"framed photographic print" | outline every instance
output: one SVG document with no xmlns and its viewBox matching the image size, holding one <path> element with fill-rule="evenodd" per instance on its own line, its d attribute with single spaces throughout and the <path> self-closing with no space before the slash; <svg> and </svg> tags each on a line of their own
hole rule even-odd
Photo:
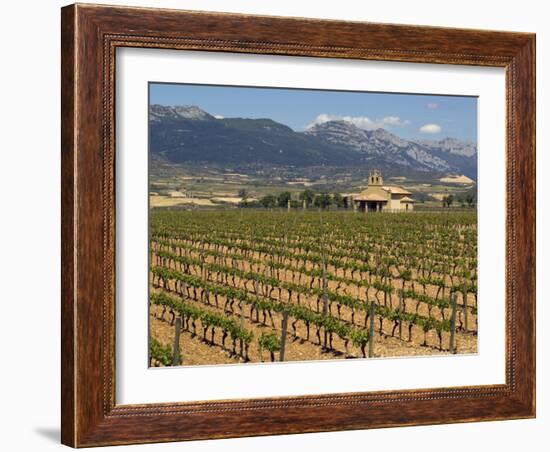
<svg viewBox="0 0 550 452">
<path fill-rule="evenodd" d="M 62 8 L 62 443 L 76 447 L 522 418 L 535 416 L 535 40 L 533 34 L 87 5 Z"/>
</svg>

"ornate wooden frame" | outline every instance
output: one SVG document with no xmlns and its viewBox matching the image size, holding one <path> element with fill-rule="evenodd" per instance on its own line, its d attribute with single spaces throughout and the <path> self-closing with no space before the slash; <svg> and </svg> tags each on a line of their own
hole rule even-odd
<svg viewBox="0 0 550 452">
<path fill-rule="evenodd" d="M 62 443 L 75 447 L 292 433 L 535 417 L 535 38 L 534 34 L 364 23 L 75 4 L 62 9 L 62 399 Z M 114 125 L 115 48 L 128 46 L 209 51 L 252 53 L 505 67 L 506 73 L 507 136 L 506 305 L 506 383 L 501 385 L 240 400 L 119 406 L 115 404 L 114 316 L 115 270 L 115 179 L 114 168 L 115 150 Z"/>
</svg>

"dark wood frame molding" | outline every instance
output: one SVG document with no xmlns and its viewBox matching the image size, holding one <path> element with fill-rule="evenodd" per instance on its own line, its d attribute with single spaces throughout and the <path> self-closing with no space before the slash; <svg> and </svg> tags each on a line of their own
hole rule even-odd
<svg viewBox="0 0 550 452">
<path fill-rule="evenodd" d="M 62 443 L 75 447 L 355 429 L 382 427 L 525 418 L 535 417 L 535 34 L 257 16 L 77 4 L 62 8 L 62 367 Z M 141 47 L 395 61 L 504 67 L 506 71 L 507 139 L 506 148 L 507 176 L 506 261 L 506 383 L 502 385 L 203 402 L 116 406 L 115 401 L 114 321 L 115 317 L 115 185 L 114 90 L 117 47 Z"/>
</svg>

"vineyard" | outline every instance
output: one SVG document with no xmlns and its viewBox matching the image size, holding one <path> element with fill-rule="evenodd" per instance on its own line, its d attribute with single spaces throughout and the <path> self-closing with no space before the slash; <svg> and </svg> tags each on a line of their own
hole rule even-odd
<svg viewBox="0 0 550 452">
<path fill-rule="evenodd" d="M 153 210 L 150 215 L 150 365 L 157 366 L 360 358 L 459 353 L 475 353 L 477 349 L 477 219 L 475 212 L 443 212 L 404 214 L 356 214 L 348 211 L 228 209 L 185 211 Z"/>
</svg>

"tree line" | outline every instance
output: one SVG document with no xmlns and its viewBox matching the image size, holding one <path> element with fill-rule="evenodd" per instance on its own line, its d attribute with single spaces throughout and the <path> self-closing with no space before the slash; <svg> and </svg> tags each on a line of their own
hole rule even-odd
<svg viewBox="0 0 550 452">
<path fill-rule="evenodd" d="M 447 195 L 442 198 L 442 203 L 443 207 L 448 208 L 452 206 L 455 201 L 462 207 L 472 207 L 476 204 L 475 194 L 471 192 L 468 192 L 463 195 L 459 195 L 456 197 L 452 194 Z"/>
<path fill-rule="evenodd" d="M 258 199 L 250 199 L 249 195 L 246 189 L 242 189 L 237 193 L 241 200 L 238 206 L 248 208 L 291 208 L 295 209 L 300 208 L 311 208 L 328 209 L 332 207 L 340 209 L 353 208 L 352 203 L 349 198 L 343 196 L 339 193 L 317 192 L 311 189 L 307 189 L 299 193 L 298 199 L 293 199 L 292 193 L 288 191 L 284 191 L 277 194 L 268 194 Z M 467 192 L 455 195 L 451 194 L 445 195 L 441 200 L 443 208 L 449 208 L 454 205 L 458 205 L 461 207 L 474 207 L 477 202 L 475 190 L 470 190 Z"/>
<path fill-rule="evenodd" d="M 299 193 L 298 199 L 293 199 L 291 192 L 287 191 L 280 192 L 279 194 L 268 194 L 262 197 L 258 200 L 250 200 L 245 189 L 241 189 L 238 196 L 242 198 L 239 206 L 244 207 L 285 208 L 309 208 L 313 207 L 323 209 L 327 209 L 331 207 L 342 208 L 347 208 L 352 207 L 349 203 L 347 198 L 343 197 L 340 193 L 328 193 L 326 192 L 318 193 L 310 189 L 307 189 Z"/>
</svg>

